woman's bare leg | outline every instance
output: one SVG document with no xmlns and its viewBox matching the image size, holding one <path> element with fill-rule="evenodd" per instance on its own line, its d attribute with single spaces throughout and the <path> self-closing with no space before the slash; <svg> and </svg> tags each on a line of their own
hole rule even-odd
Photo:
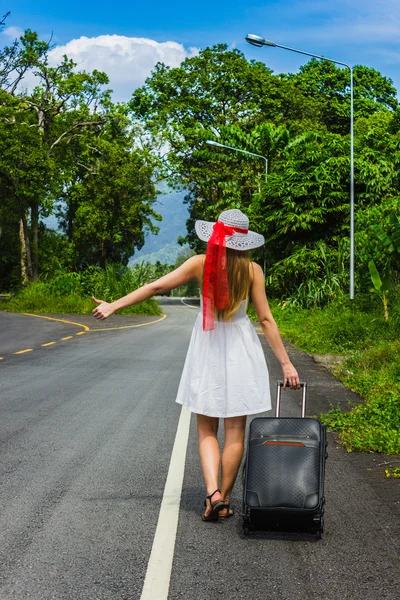
<svg viewBox="0 0 400 600">
<path fill-rule="evenodd" d="M 219 487 L 218 482 L 219 477 L 220 455 L 220 449 L 217 437 L 219 419 L 215 417 L 209 417 L 197 413 L 198 445 L 200 460 L 206 487 L 207 495 L 212 494 Z M 223 498 L 218 491 L 212 498 L 213 503 Z M 211 506 L 208 500 L 205 515 L 210 512 Z"/>
<path fill-rule="evenodd" d="M 221 492 L 225 503 L 229 505 L 231 492 L 233 488 L 241 462 L 243 456 L 246 421 L 246 416 L 241 416 L 237 417 L 224 418 L 225 434 L 224 447 L 222 457 Z M 221 517 L 226 515 L 226 509 L 220 512 Z"/>
</svg>

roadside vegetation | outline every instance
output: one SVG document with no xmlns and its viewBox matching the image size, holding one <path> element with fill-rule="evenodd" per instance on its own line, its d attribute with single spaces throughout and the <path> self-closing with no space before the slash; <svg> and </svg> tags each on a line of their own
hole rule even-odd
<svg viewBox="0 0 400 600">
<path fill-rule="evenodd" d="M 97 267 L 90 267 L 80 272 L 67 272 L 61 273 L 48 280 L 37 281 L 22 289 L 8 299 L 3 301 L 2 307 L 7 311 L 49 314 L 53 313 L 90 314 L 96 305 L 91 299 L 92 296 L 106 301 L 111 302 L 127 294 L 153 279 L 157 278 L 156 268 L 151 265 L 138 265 L 132 268 L 119 264 L 106 264 L 104 269 Z M 162 313 L 158 304 L 154 299 L 150 299 L 137 305 L 129 307 L 119 312 L 119 314 L 130 314 L 157 315 Z"/>
<path fill-rule="evenodd" d="M 57 66 L 49 66 L 49 44 L 28 28 L 20 38 L 0 49 L 0 291 L 13 293 L 1 306 L 9 310 L 29 312 L 91 312 L 91 295 L 110 301 L 161 275 L 178 265 L 137 265 L 130 270 L 128 261 L 143 244 L 147 232 L 157 232 L 157 184 L 161 181 L 178 190 L 185 190 L 189 214 L 186 237 L 181 240 L 197 252 L 204 249 L 194 232 L 195 219 L 215 220 L 222 209 L 241 208 L 250 217 L 250 227 L 263 234 L 267 245 L 254 252 L 254 258 L 265 269 L 267 290 L 282 333 L 299 347 L 312 353 L 341 355 L 344 359 L 333 372 L 362 396 L 366 402 L 343 414 L 335 406 L 323 420 L 336 429 L 348 450 L 368 450 L 391 453 L 400 452 L 399 326 L 400 312 L 400 107 L 393 81 L 365 65 L 354 66 L 355 212 L 356 300 L 349 303 L 349 133 L 350 91 L 348 71 L 326 61 L 312 59 L 293 74 L 275 74 L 262 62 L 248 61 L 242 52 L 222 44 L 204 49 L 175 68 L 159 63 L 143 86 L 133 91 L 129 102 L 113 103 L 107 73 L 82 71 L 66 56 Z M 208 139 L 268 158 L 268 178 L 263 159 L 206 145 Z M 150 301 L 128 310 L 148 314 L 158 314 L 157 303 Z M 57 219 L 57 232 L 45 226 L 48 215 Z M 35 77 L 35 86 L 25 90 L 25 76 Z M 186 286 L 181 295 L 194 295 L 197 289 Z M 0 22 L 4 27 L 8 14 Z"/>
<path fill-rule="evenodd" d="M 348 410 L 343 411 L 333 405 L 328 413 L 319 417 L 331 429 L 335 430 L 348 451 L 372 451 L 387 454 L 400 454 L 400 315 L 396 315 L 389 323 L 385 320 L 379 302 L 368 302 L 368 298 L 357 298 L 353 301 L 343 298 L 324 307 L 304 308 L 292 307 L 277 301 L 271 301 L 272 311 L 282 334 L 298 348 L 312 354 L 332 355 L 330 371 L 347 386 L 361 396 L 366 401 L 359 404 L 349 405 Z M 393 301 L 399 301 L 400 288 L 393 295 Z"/>
<path fill-rule="evenodd" d="M 92 296 L 110 302 L 128 294 L 143 285 L 154 281 L 179 266 L 194 253 L 190 250 L 182 250 L 173 265 L 157 263 L 153 264 L 142 262 L 131 267 L 116 263 L 106 263 L 105 267 L 91 266 L 80 272 L 61 272 L 50 278 L 43 278 L 17 290 L 7 298 L 2 301 L 1 307 L 5 310 L 14 312 L 49 313 L 90 314 L 95 306 L 91 298 Z M 150 299 L 137 305 L 122 310 L 117 314 L 129 314 L 155 315 L 163 314 L 158 304 L 154 299 Z M 196 282 L 190 282 L 186 285 L 173 291 L 167 295 L 187 296 L 198 296 L 198 286 Z"/>
</svg>

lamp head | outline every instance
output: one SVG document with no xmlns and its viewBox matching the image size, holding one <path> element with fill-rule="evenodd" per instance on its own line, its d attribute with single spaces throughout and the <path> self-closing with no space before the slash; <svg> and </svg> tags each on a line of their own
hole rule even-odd
<svg viewBox="0 0 400 600">
<path fill-rule="evenodd" d="M 277 45 L 273 42 L 269 40 L 263 38 L 254 34 L 247 34 L 246 38 L 245 38 L 247 42 L 255 46 L 260 47 L 264 46 L 265 45 L 273 47 Z"/>
<path fill-rule="evenodd" d="M 222 147 L 224 147 L 223 145 L 215 141 L 209 140 L 208 141 L 207 139 L 206 144 L 213 146 Z"/>
</svg>

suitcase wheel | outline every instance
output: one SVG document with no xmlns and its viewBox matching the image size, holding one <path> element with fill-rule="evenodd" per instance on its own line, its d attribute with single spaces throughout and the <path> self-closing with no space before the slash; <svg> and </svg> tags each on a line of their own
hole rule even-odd
<svg viewBox="0 0 400 600">
<path fill-rule="evenodd" d="M 243 526 L 243 531 L 245 536 L 248 536 L 250 531 L 248 526 L 246 525 Z"/>
<path fill-rule="evenodd" d="M 319 518 L 315 518 L 314 521 L 316 527 L 315 531 L 316 539 L 318 540 L 322 539 L 322 535 L 324 531 L 324 523 L 323 510 Z"/>
</svg>

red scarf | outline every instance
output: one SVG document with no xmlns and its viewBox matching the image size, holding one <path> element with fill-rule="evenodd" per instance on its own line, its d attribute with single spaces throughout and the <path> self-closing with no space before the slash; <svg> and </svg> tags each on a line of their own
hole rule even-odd
<svg viewBox="0 0 400 600">
<path fill-rule="evenodd" d="M 235 232 L 248 234 L 248 230 L 229 226 L 218 220 L 213 227 L 213 232 L 207 244 L 206 257 L 204 271 L 203 298 L 203 331 L 214 330 L 214 302 L 216 309 L 221 310 L 230 308 L 230 300 L 228 282 L 226 258 L 226 236 L 232 236 Z"/>
</svg>

